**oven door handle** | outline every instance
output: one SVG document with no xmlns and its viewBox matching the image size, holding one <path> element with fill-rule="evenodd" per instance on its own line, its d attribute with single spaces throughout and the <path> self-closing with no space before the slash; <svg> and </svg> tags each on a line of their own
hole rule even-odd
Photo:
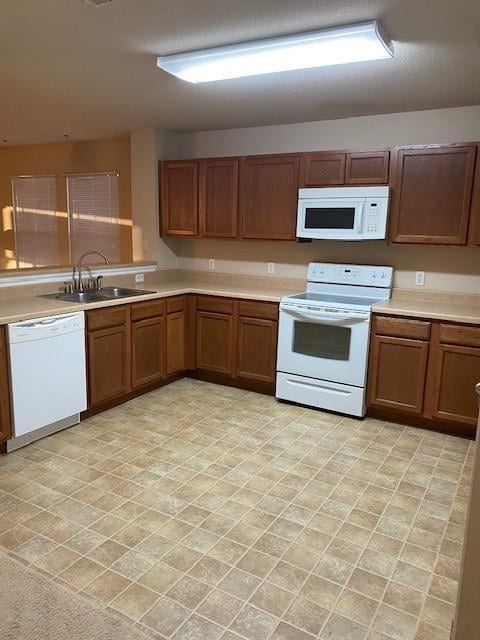
<svg viewBox="0 0 480 640">
<path fill-rule="evenodd" d="M 342 322 L 364 322 L 369 321 L 370 314 L 356 314 L 312 313 L 305 313 L 301 311 L 296 311 L 292 309 L 281 308 L 282 311 L 290 315 L 297 316 L 297 317 L 315 321 L 324 324 L 336 324 Z"/>
</svg>

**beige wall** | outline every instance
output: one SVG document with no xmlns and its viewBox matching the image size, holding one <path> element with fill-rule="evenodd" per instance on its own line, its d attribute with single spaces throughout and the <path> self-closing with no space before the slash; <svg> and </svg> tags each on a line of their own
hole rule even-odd
<svg viewBox="0 0 480 640">
<path fill-rule="evenodd" d="M 2 215 L 0 219 L 0 270 L 15 268 L 12 211 L 12 200 L 11 177 L 21 175 L 57 175 L 57 204 L 59 212 L 67 212 L 67 199 L 64 175 L 70 173 L 113 171 L 119 171 L 119 199 L 120 217 L 122 221 L 121 230 L 122 262 L 129 262 L 132 256 L 131 239 L 131 207 L 130 144 L 129 137 L 112 139 L 17 146 L 0 148 L 0 211 Z M 68 247 L 66 243 L 63 249 L 63 264 L 68 264 Z M 63 224 L 67 224 L 65 215 Z"/>
<path fill-rule="evenodd" d="M 160 238 L 159 232 L 158 177 L 157 163 L 159 159 L 169 157 L 176 154 L 175 141 L 175 135 L 167 132 L 157 131 L 153 128 L 145 128 L 132 131 L 130 135 L 131 145 L 132 203 L 133 239 L 133 260 L 155 260 L 161 269 L 177 268 L 177 258 L 174 250 L 175 246 L 175 240 L 169 239 L 164 240 Z"/>
<path fill-rule="evenodd" d="M 328 261 L 368 263 L 393 265 L 396 271 L 395 286 L 415 288 L 415 270 L 426 271 L 425 287 L 429 289 L 480 293 L 480 255 L 477 248 L 391 247 L 385 242 L 340 243 L 316 241 L 309 244 L 251 241 L 234 241 L 182 239 L 176 245 L 179 268 L 208 270 L 208 258 L 215 258 L 217 271 L 235 272 L 267 275 L 267 261 L 276 263 L 276 276 L 305 277 L 308 261 Z M 480 140 L 480 106 L 384 115 L 275 126 L 182 134 L 177 136 L 177 149 L 171 149 L 171 158 L 199 157 L 346 148 L 371 149 L 408 144 L 421 144 Z"/>
</svg>

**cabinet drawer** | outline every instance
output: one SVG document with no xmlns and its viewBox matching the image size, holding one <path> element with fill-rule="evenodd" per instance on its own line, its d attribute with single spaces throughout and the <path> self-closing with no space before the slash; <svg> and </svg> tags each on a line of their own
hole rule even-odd
<svg viewBox="0 0 480 640">
<path fill-rule="evenodd" d="M 278 320 L 278 304 L 266 302 L 248 301 L 243 300 L 239 302 L 239 316 L 272 320 Z"/>
<path fill-rule="evenodd" d="M 127 324 L 129 315 L 129 306 L 122 306 L 106 309 L 102 309 L 87 311 L 87 329 L 90 331 L 108 328 Z"/>
<path fill-rule="evenodd" d="M 397 337 L 412 338 L 422 340 L 429 340 L 431 326 L 430 322 L 402 318 L 379 316 L 375 316 L 374 323 L 374 330 L 375 334 Z"/>
<path fill-rule="evenodd" d="M 209 312 L 218 313 L 233 314 L 233 300 L 228 298 L 224 298 L 207 296 L 197 296 L 197 310 Z"/>
<path fill-rule="evenodd" d="M 137 321 L 155 317 L 162 315 L 164 313 L 165 305 L 165 300 L 152 300 L 154 301 L 149 301 L 138 303 L 133 304 L 131 308 L 132 317 L 132 321 Z"/>
<path fill-rule="evenodd" d="M 166 302 L 167 306 L 167 314 L 180 312 L 184 310 L 185 304 L 185 300 L 184 296 L 175 296 L 177 297 L 168 298 Z"/>
<path fill-rule="evenodd" d="M 441 343 L 469 346 L 480 347 L 480 327 L 466 326 L 456 325 L 440 324 L 439 339 Z"/>
</svg>

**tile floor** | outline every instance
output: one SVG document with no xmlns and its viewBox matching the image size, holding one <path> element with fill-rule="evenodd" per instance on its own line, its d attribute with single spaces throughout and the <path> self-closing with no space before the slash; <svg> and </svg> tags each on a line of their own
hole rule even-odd
<svg viewBox="0 0 480 640">
<path fill-rule="evenodd" d="M 461 439 L 370 419 L 359 421 L 277 402 L 271 397 L 184 379 L 0 459 L 0 549 L 127 619 L 156 638 L 179 640 L 312 640 L 448 640 L 454 604 L 473 453 L 472 443 Z"/>
</svg>

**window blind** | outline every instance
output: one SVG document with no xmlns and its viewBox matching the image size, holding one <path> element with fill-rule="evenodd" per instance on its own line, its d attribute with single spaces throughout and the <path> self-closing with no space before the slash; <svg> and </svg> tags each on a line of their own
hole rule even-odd
<svg viewBox="0 0 480 640">
<path fill-rule="evenodd" d="M 70 255 L 72 264 L 76 264 L 82 253 L 92 250 L 100 251 L 112 262 L 121 262 L 119 205 L 118 188 L 118 173 L 93 173 L 91 174 L 77 174 L 67 176 L 67 193 L 70 235 Z M 98 258 L 93 257 L 90 262 L 98 262 Z"/>
<path fill-rule="evenodd" d="M 12 189 L 14 212 L 14 227 L 17 268 L 37 267 L 57 265 L 62 264 L 59 242 L 60 236 L 60 215 L 57 211 L 56 182 L 55 176 L 23 176 L 12 178 Z"/>
</svg>

